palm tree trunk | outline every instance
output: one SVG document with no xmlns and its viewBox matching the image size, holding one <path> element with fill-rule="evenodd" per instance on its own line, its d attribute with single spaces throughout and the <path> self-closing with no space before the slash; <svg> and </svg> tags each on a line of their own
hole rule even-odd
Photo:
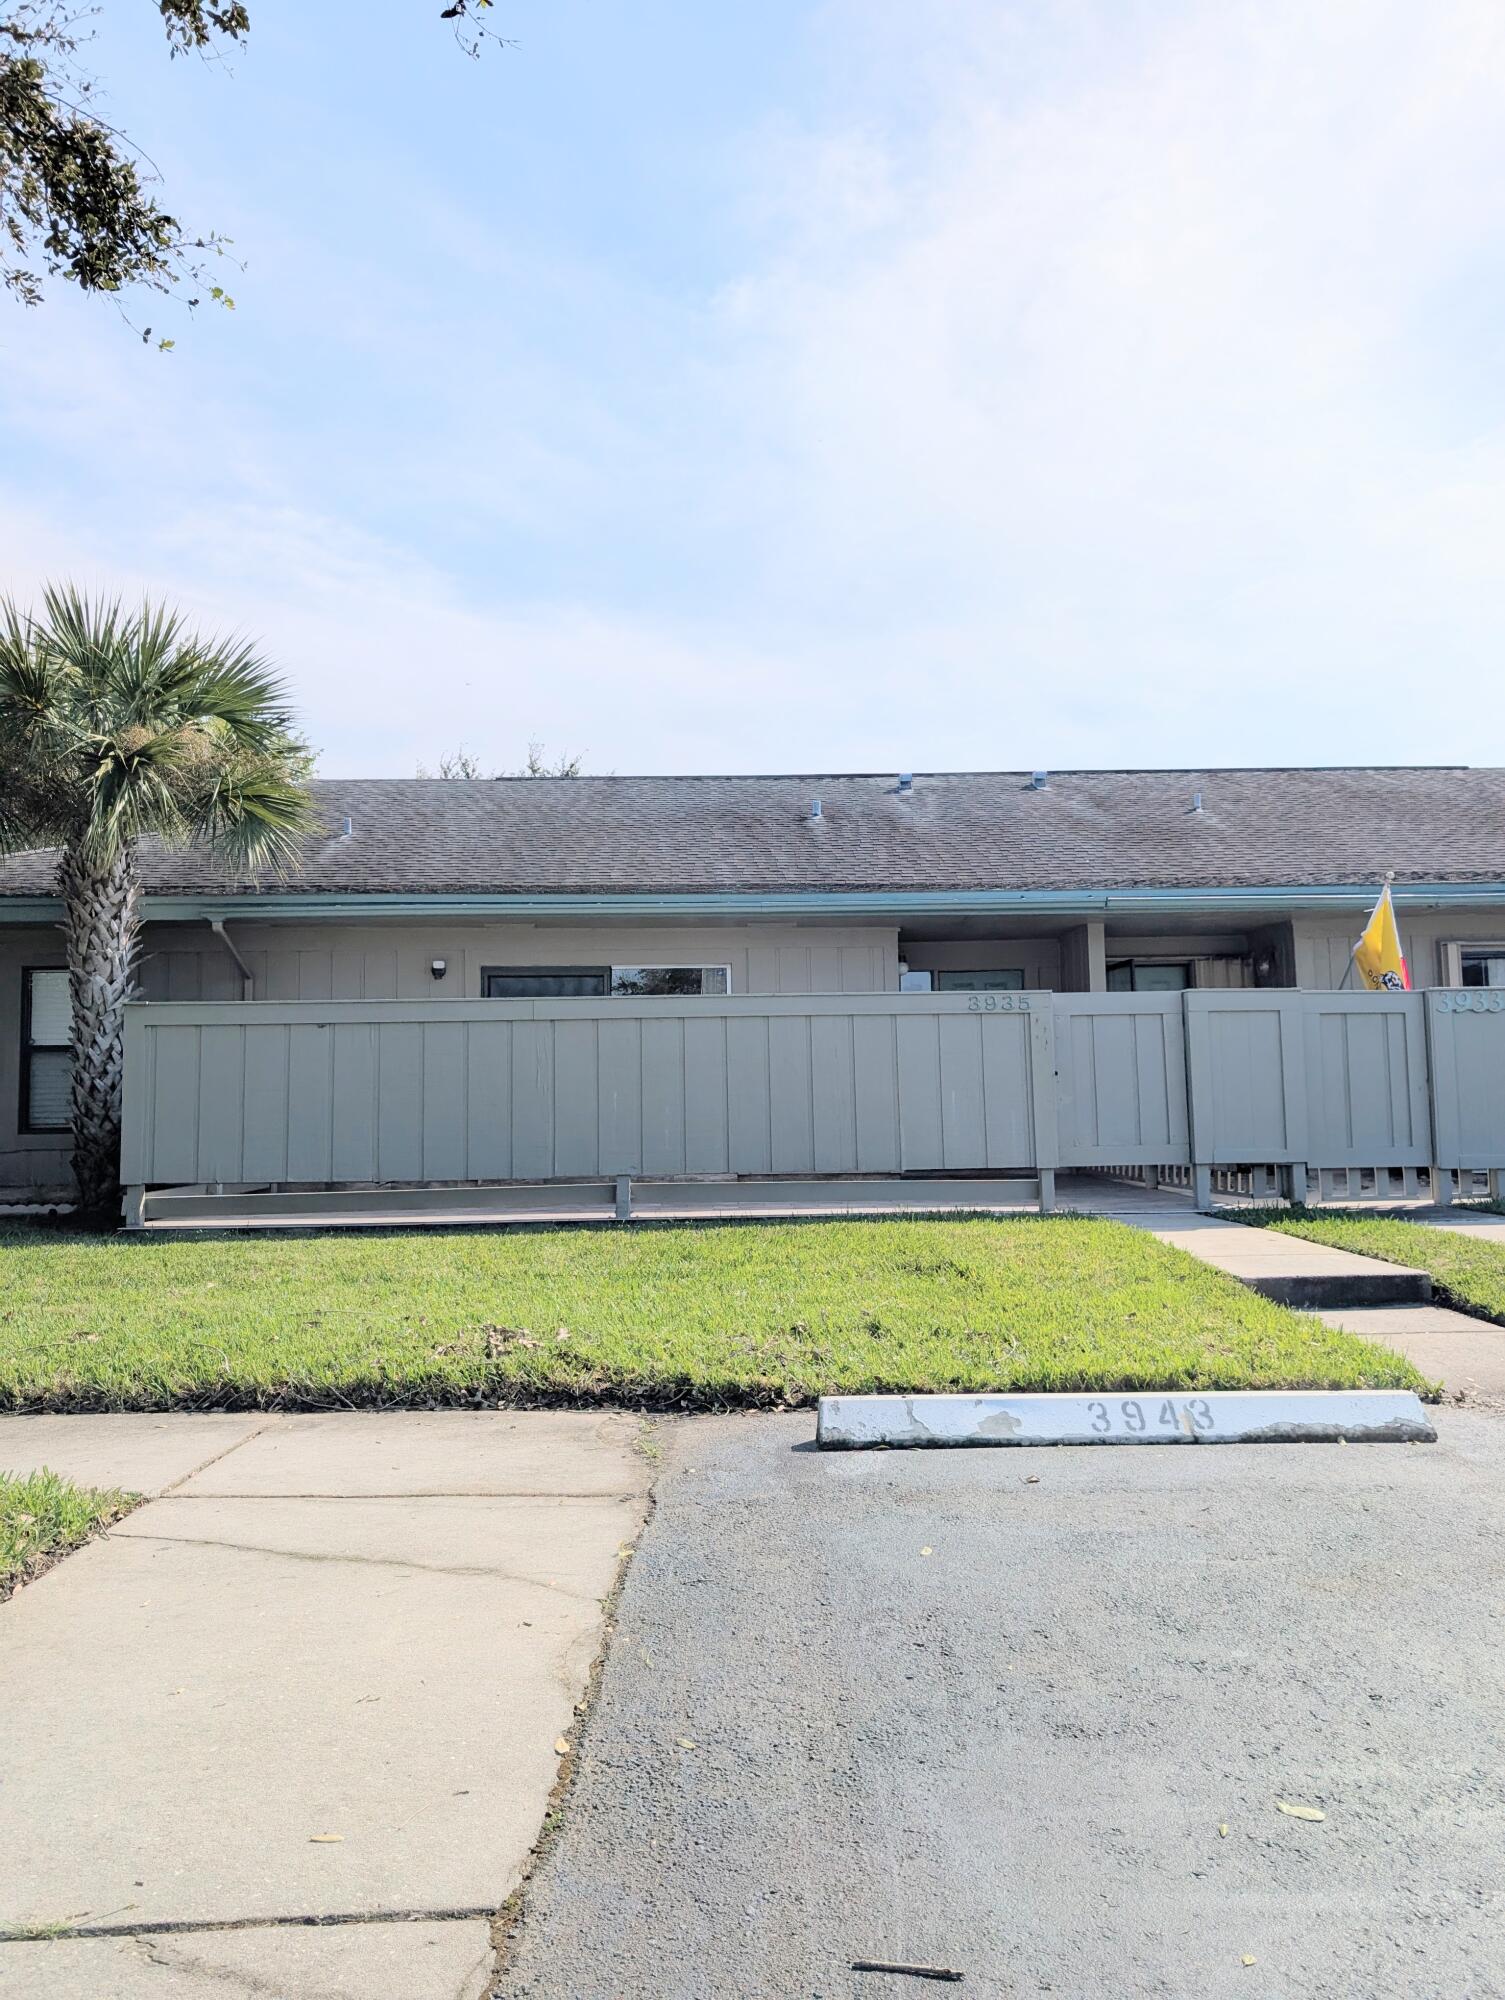
<svg viewBox="0 0 1505 2000">
<path fill-rule="evenodd" d="M 72 1007 L 72 1102 L 73 1166 L 82 1210 L 102 1216 L 118 1212 L 120 1193 L 120 1153 L 124 1007 L 134 990 L 134 966 L 139 937 L 138 889 L 130 856 L 125 850 L 104 867 L 90 866 L 69 850 L 59 870 Z"/>
</svg>

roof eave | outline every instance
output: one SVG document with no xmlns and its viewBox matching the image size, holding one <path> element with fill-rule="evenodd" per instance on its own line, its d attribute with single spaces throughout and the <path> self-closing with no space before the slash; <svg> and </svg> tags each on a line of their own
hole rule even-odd
<svg viewBox="0 0 1505 2000">
<path fill-rule="evenodd" d="M 887 921 L 1008 915 L 1071 916 L 1151 915 L 1179 910 L 1230 916 L 1277 906 L 1285 914 L 1316 914 L 1367 907 L 1378 891 L 1371 883 L 1054 889 L 698 891 L 694 892 L 366 893 L 342 891 L 264 892 L 143 896 L 143 917 L 149 921 L 206 921 L 211 919 L 324 921 L 343 918 L 428 919 L 443 917 L 555 918 L 702 916 L 709 918 L 820 916 Z M 1505 905 L 1505 881 L 1484 882 L 1413 882 L 1394 885 L 1397 901 L 1405 908 Z M 62 912 L 56 896 L 0 896 L 0 924 L 54 923 Z"/>
</svg>

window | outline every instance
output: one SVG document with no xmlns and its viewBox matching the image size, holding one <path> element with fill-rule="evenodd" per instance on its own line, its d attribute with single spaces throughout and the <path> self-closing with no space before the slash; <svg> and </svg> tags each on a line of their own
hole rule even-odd
<svg viewBox="0 0 1505 2000">
<path fill-rule="evenodd" d="M 1463 986 L 1505 987 L 1505 947 L 1485 947 L 1473 949 L 1465 948 L 1461 951 L 1460 981 Z"/>
<path fill-rule="evenodd" d="M 728 966 L 655 966 L 627 965 L 607 967 L 547 967 L 483 968 L 482 996 L 503 999 L 567 997 L 638 997 L 727 994 L 730 987 Z"/>
<path fill-rule="evenodd" d="M 1109 962 L 1107 969 L 1107 991 L 1157 992 L 1186 990 L 1190 985 L 1190 962 L 1156 963 L 1129 960 Z"/>
<path fill-rule="evenodd" d="M 604 997 L 609 989 L 610 968 L 531 967 L 527 968 L 484 968 L 482 975 L 483 998 L 515 999 L 562 997 Z"/>
<path fill-rule="evenodd" d="M 729 991 L 729 969 L 725 966 L 692 967 L 674 966 L 613 966 L 611 988 L 612 995 L 628 997 L 696 995 L 726 995 Z"/>
<path fill-rule="evenodd" d="M 60 969 L 29 969 L 23 974 L 21 1112 L 20 1129 L 30 1133 L 66 1131 L 70 1125 L 71 1065 L 71 1001 L 68 973 Z"/>
<path fill-rule="evenodd" d="M 935 973 L 935 991 L 1015 991 L 1024 989 L 1024 973 L 1022 968 L 1002 968 L 971 971 L 963 970 L 940 970 Z"/>
</svg>

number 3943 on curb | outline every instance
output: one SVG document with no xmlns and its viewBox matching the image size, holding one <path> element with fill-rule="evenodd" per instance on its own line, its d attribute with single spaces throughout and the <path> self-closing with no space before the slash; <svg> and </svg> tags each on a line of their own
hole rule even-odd
<svg viewBox="0 0 1505 2000">
<path fill-rule="evenodd" d="M 1149 1396 L 1141 1398 L 1091 1400 L 1086 1403 L 1090 1429 L 1099 1436 L 1122 1434 L 1141 1436 L 1155 1430 L 1189 1435 L 1211 1432 L 1215 1427 L 1214 1415 L 1206 1400 Z"/>
</svg>

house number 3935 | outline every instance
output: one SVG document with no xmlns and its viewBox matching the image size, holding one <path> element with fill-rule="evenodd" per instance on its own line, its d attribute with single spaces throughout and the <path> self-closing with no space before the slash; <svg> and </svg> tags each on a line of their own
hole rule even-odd
<svg viewBox="0 0 1505 2000">
<path fill-rule="evenodd" d="M 1030 1001 L 1029 996 L 1015 993 L 986 992 L 973 994 L 969 997 L 967 1010 L 973 1012 L 992 1011 L 1030 1011 Z"/>
</svg>

